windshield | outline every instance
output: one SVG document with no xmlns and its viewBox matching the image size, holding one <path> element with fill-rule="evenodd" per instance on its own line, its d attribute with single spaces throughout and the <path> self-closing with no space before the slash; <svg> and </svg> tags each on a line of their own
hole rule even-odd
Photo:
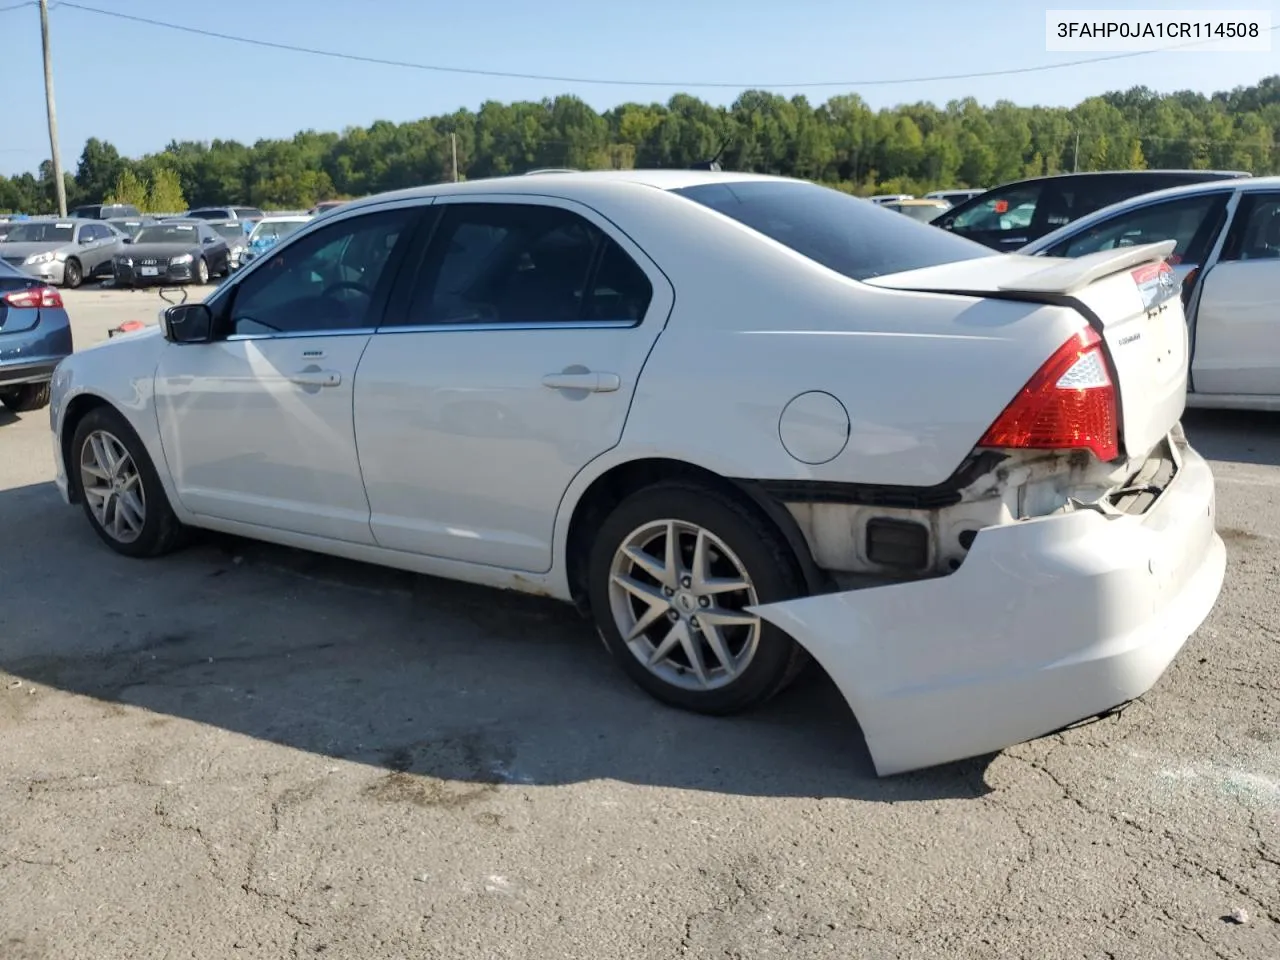
<svg viewBox="0 0 1280 960">
<path fill-rule="evenodd" d="M 297 230 L 306 221 L 298 221 L 294 222 L 261 222 L 256 225 L 251 236 L 251 240 L 278 240 Z"/>
<path fill-rule="evenodd" d="M 226 240 L 234 240 L 243 241 L 245 234 L 244 228 L 239 221 L 229 221 L 231 222 L 218 223 L 212 224 L 213 229 Z"/>
<path fill-rule="evenodd" d="M 118 230 L 130 237 L 135 237 L 144 225 L 141 221 L 113 220 L 107 221 Z"/>
<path fill-rule="evenodd" d="M 142 227 L 134 238 L 136 244 L 155 243 L 178 243 L 195 244 L 198 240 L 197 228 L 193 225 L 175 224 L 157 224 Z"/>
<path fill-rule="evenodd" d="M 73 239 L 74 225 L 66 223 L 61 223 L 41 222 L 43 223 L 25 223 L 14 226 L 7 236 L 6 241 L 12 243 L 49 242 L 67 243 Z"/>
<path fill-rule="evenodd" d="M 747 181 L 698 185 L 672 191 L 725 214 L 833 270 L 855 280 L 996 254 L 993 250 L 832 189 L 805 182 Z"/>
</svg>

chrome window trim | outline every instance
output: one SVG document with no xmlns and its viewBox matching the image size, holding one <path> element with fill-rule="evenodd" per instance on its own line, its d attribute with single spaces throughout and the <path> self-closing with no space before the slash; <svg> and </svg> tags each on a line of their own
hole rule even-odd
<svg viewBox="0 0 1280 960">
<path fill-rule="evenodd" d="M 217 342 L 225 342 L 255 340 L 307 339 L 328 337 L 365 336 L 371 335 L 377 331 L 372 327 L 364 328 L 345 328 L 333 330 L 300 331 L 273 333 L 231 334 Z"/>
<path fill-rule="evenodd" d="M 640 321 L 626 320 L 608 320 L 606 321 L 524 321 L 506 322 L 419 324 L 412 325 L 379 327 L 374 333 L 381 334 L 459 332 L 494 332 L 516 330 L 577 330 L 600 329 L 631 329 L 640 326 Z"/>
</svg>

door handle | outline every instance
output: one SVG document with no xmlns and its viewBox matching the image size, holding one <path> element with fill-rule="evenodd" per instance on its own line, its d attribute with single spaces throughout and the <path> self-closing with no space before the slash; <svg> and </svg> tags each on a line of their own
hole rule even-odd
<svg viewBox="0 0 1280 960">
<path fill-rule="evenodd" d="M 330 387 L 339 385 L 342 381 L 342 375 L 337 370 L 307 370 L 290 374 L 289 379 L 292 383 L 304 386 Z"/>
<path fill-rule="evenodd" d="M 585 372 L 581 373 L 566 373 L 548 374 L 542 378 L 542 384 L 549 388 L 559 390 L 578 390 L 592 392 L 613 392 L 619 390 L 621 385 L 620 377 L 615 373 Z"/>
</svg>

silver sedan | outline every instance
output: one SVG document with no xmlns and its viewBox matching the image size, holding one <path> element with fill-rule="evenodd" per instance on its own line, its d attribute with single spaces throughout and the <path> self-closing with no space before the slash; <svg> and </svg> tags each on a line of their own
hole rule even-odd
<svg viewBox="0 0 1280 960">
<path fill-rule="evenodd" d="M 85 279 L 110 274 L 114 255 L 120 250 L 125 235 L 106 222 L 80 219 L 27 221 L 16 225 L 0 245 L 0 259 L 17 268 L 48 283 L 73 288 L 78 287 Z"/>
</svg>

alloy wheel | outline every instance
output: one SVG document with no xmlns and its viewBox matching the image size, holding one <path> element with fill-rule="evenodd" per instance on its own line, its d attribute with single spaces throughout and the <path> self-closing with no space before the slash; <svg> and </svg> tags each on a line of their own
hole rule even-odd
<svg viewBox="0 0 1280 960">
<path fill-rule="evenodd" d="M 81 449 L 80 472 L 82 491 L 94 519 L 105 533 L 120 543 L 131 543 L 141 535 L 146 519 L 146 496 L 140 473 L 130 453 L 117 437 L 105 430 L 95 430 L 87 436 Z"/>
<path fill-rule="evenodd" d="M 744 565 L 718 536 L 695 524 L 667 518 L 644 524 L 623 540 L 611 564 L 609 584 L 610 606 L 618 631 L 630 651 L 652 674 L 675 686 L 697 692 L 721 688 L 739 678 L 752 661 L 760 642 L 761 619 L 745 610 L 758 602 L 757 592 Z"/>
</svg>

